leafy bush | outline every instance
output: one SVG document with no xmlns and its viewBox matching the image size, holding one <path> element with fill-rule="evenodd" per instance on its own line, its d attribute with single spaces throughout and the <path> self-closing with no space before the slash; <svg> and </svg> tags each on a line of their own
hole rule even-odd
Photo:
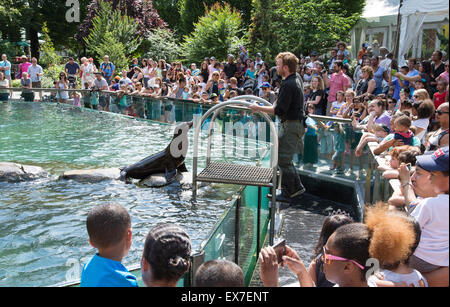
<svg viewBox="0 0 450 307">
<path fill-rule="evenodd" d="M 237 53 L 239 49 L 239 45 L 243 44 L 242 36 L 239 37 L 241 29 L 241 15 L 236 9 L 232 9 L 229 4 L 221 5 L 217 3 L 207 11 L 205 16 L 201 17 L 195 25 L 195 29 L 189 36 L 185 36 L 185 40 L 182 45 L 183 55 L 189 62 L 200 62 L 206 57 L 215 56 L 218 61 L 224 61 L 229 53 Z"/>
<path fill-rule="evenodd" d="M 96 18 L 95 16 L 92 21 L 93 26 L 88 37 L 84 38 L 88 51 L 94 52 L 101 63 L 104 55 L 109 55 L 111 61 L 116 67 L 116 71 L 127 66 L 127 57 L 137 50 L 141 42 L 140 38 L 136 34 L 139 24 L 134 22 L 133 18 L 123 15 L 119 9 L 112 9 L 112 4 L 100 0 Z"/>
<path fill-rule="evenodd" d="M 144 56 L 146 58 L 151 58 L 156 61 L 159 59 L 165 59 L 168 63 L 180 58 L 181 49 L 173 32 L 167 29 L 154 29 L 149 35 L 147 39 L 144 40 L 140 48 L 145 51 Z"/>
<path fill-rule="evenodd" d="M 59 80 L 59 75 L 63 70 L 64 72 L 65 66 L 62 64 L 51 64 L 46 68 L 44 68 L 44 75 L 42 78 L 41 82 L 42 88 L 52 88 L 54 87 L 53 82 Z"/>
<path fill-rule="evenodd" d="M 54 47 L 53 43 L 49 35 L 49 31 L 46 22 L 44 22 L 44 24 L 42 28 L 43 40 L 45 41 L 40 47 L 41 55 L 39 61 L 41 66 L 45 67 L 53 65 L 57 65 L 61 63 L 62 61 L 62 57 L 57 54 Z"/>
</svg>

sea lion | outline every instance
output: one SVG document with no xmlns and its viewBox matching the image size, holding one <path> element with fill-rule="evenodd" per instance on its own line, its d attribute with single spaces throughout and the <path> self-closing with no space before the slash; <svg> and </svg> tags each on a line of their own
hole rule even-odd
<svg viewBox="0 0 450 307">
<path fill-rule="evenodd" d="M 177 179 L 177 172 L 187 172 L 187 169 L 184 163 L 187 153 L 189 143 L 188 136 L 188 131 L 193 127 L 193 122 L 179 124 L 175 129 L 173 139 L 165 149 L 142 160 L 134 164 L 121 169 L 120 180 L 128 183 L 130 182 L 130 178 L 142 180 L 154 174 L 158 174 L 162 173 L 165 174 L 167 184 L 168 184 Z"/>
</svg>

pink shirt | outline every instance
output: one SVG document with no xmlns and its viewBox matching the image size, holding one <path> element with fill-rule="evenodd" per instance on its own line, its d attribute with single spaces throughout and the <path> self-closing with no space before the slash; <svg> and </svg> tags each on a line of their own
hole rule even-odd
<svg viewBox="0 0 450 307">
<path fill-rule="evenodd" d="M 342 73 L 333 73 L 330 78 L 329 81 L 329 91 L 328 102 L 334 102 L 336 99 L 336 95 L 338 91 L 345 91 L 348 87 L 352 86 L 349 79 L 345 74 L 341 72 Z"/>
<path fill-rule="evenodd" d="M 24 72 L 28 72 L 28 68 L 33 64 L 29 62 L 24 62 L 26 63 L 22 63 L 21 66 L 21 70 L 22 74 Z"/>
<path fill-rule="evenodd" d="M 439 75 L 438 80 L 441 79 L 447 80 L 446 81 L 448 85 L 449 82 L 449 73 L 446 71 L 445 71 Z"/>
</svg>

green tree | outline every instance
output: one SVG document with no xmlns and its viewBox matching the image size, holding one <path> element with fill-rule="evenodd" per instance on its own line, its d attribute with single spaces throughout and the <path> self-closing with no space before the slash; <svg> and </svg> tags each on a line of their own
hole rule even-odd
<svg viewBox="0 0 450 307">
<path fill-rule="evenodd" d="M 200 62 L 206 57 L 213 55 L 220 61 L 225 60 L 228 53 L 237 53 L 239 45 L 243 44 L 243 40 L 239 37 L 241 24 L 241 16 L 239 12 L 227 4 L 223 6 L 217 3 L 208 10 L 205 16 L 201 17 L 199 21 L 195 25 L 194 31 L 189 36 L 185 36 L 185 40 L 182 47 L 184 57 L 190 62 Z"/>
<path fill-rule="evenodd" d="M 181 49 L 173 32 L 168 29 L 154 29 L 144 41 L 139 49 L 143 51 L 145 58 L 151 58 L 156 61 L 159 59 L 164 59 L 169 62 L 179 59 L 181 53 Z"/>
<path fill-rule="evenodd" d="M 243 25 L 246 27 L 249 25 L 251 16 L 252 6 L 252 0 L 180 0 L 180 10 L 181 28 L 177 29 L 184 34 L 187 34 L 193 31 L 195 23 L 197 23 L 200 17 L 205 15 L 206 10 L 216 3 L 224 4 L 228 4 L 239 11 L 241 15 Z"/>
<path fill-rule="evenodd" d="M 63 58 L 56 53 L 54 45 L 50 37 L 48 28 L 46 23 L 45 21 L 41 31 L 44 42 L 40 47 L 41 53 L 40 64 L 46 66 L 46 67 L 53 64 L 61 64 Z"/>
<path fill-rule="evenodd" d="M 180 12 L 180 7 L 182 0 L 153 0 L 153 7 L 157 10 L 158 14 L 169 26 L 172 30 L 176 30 L 181 27 Z"/>
<path fill-rule="evenodd" d="M 97 61 L 101 63 L 104 55 L 108 55 L 112 63 L 114 63 L 116 72 L 120 72 L 124 69 L 128 69 L 128 59 L 126 55 L 126 48 L 122 42 L 118 41 L 116 37 L 111 32 L 107 32 L 104 36 L 102 41 L 93 47 L 93 51 L 97 54 Z"/>
<path fill-rule="evenodd" d="M 138 26 L 131 17 L 124 15 L 123 17 L 119 9 L 113 9 L 110 3 L 103 1 L 100 2 L 96 17 L 92 21 L 93 25 L 89 35 L 84 40 L 88 50 L 97 53 L 98 57 L 102 58 L 106 54 L 110 55 L 111 60 L 114 62 L 112 56 L 112 52 L 108 52 L 108 46 L 105 41 L 112 43 L 111 48 L 117 54 L 119 50 L 123 50 L 125 57 L 130 56 L 139 46 L 142 40 L 135 34 Z M 117 55 L 119 60 L 121 60 L 121 56 Z M 99 49 L 99 44 L 103 47 Z"/>
<path fill-rule="evenodd" d="M 335 40 L 341 40 L 348 41 L 350 30 L 359 19 L 362 11 L 361 5 L 352 11 L 340 2 L 344 2 L 350 5 L 351 1 L 341 1 L 325 0 L 321 1 L 307 0 L 275 0 L 271 1 L 263 0 L 255 0 L 255 10 L 249 35 L 251 51 L 255 52 L 263 49 L 265 58 L 270 61 L 274 59 L 279 52 L 284 51 L 290 51 L 297 55 L 301 54 L 307 54 L 314 50 L 321 52 L 326 51 L 334 45 Z M 269 5 L 268 13 L 264 11 L 267 7 Z"/>
</svg>

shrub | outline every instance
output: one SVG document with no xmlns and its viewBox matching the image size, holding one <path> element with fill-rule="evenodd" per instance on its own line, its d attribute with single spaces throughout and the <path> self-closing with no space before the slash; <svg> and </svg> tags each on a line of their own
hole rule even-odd
<svg viewBox="0 0 450 307">
<path fill-rule="evenodd" d="M 159 59 L 165 59 L 168 63 L 180 58 L 181 49 L 173 32 L 167 29 L 154 29 L 149 35 L 147 39 L 144 40 L 140 48 L 145 52 L 144 55 L 145 58 L 151 58 L 156 61 Z"/>
<path fill-rule="evenodd" d="M 201 17 L 199 21 L 195 25 L 194 31 L 189 36 L 185 36 L 185 40 L 182 45 L 183 55 L 189 62 L 200 62 L 206 57 L 215 56 L 219 62 L 227 59 L 227 54 L 232 53 L 236 54 L 239 49 L 239 45 L 243 44 L 242 36 L 239 37 L 241 30 L 241 15 L 236 9 L 232 9 L 227 3 L 223 6 L 217 3 L 208 10 L 205 16 Z"/>
</svg>

